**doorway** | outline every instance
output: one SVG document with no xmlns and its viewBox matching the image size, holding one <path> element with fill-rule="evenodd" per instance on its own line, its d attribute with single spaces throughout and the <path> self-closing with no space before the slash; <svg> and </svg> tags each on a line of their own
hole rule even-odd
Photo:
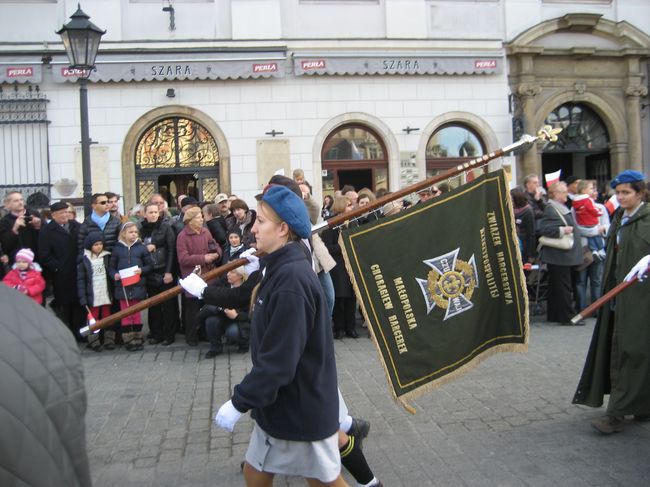
<svg viewBox="0 0 650 487">
<path fill-rule="evenodd" d="M 200 200 L 198 189 L 198 180 L 194 174 L 167 174 L 158 176 L 158 191 L 168 203 L 169 208 L 177 207 L 177 199 L 179 195 L 191 196 L 198 200 Z"/>
</svg>

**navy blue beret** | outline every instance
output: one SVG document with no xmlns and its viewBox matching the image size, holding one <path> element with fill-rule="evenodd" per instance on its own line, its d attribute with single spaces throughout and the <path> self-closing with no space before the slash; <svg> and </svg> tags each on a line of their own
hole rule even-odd
<svg viewBox="0 0 650 487">
<path fill-rule="evenodd" d="M 311 225 L 305 204 L 302 199 L 289 189 L 283 186 L 273 186 L 266 191 L 261 200 L 269 205 L 278 215 L 291 229 L 295 233 L 302 238 L 308 238 L 311 233 Z"/>
<path fill-rule="evenodd" d="M 645 175 L 639 171 L 629 170 L 625 170 L 619 174 L 611 181 L 610 185 L 614 190 L 618 184 L 631 183 L 645 180 Z"/>
</svg>

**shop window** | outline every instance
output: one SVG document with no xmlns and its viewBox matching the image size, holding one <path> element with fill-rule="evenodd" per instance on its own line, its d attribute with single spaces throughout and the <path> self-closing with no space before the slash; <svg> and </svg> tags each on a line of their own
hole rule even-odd
<svg viewBox="0 0 650 487">
<path fill-rule="evenodd" d="M 486 152 L 485 145 L 477 133 L 465 125 L 455 123 L 451 124 L 446 124 L 437 129 L 430 138 L 427 144 L 426 151 L 426 160 L 427 178 L 431 177 L 437 174 L 463 163 L 481 156 Z"/>
</svg>

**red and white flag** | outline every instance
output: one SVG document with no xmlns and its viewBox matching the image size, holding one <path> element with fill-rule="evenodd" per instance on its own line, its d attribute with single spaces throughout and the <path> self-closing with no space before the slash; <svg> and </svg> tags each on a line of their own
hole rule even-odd
<svg viewBox="0 0 650 487">
<path fill-rule="evenodd" d="M 604 205 L 607 209 L 610 216 L 613 214 L 615 210 L 619 207 L 619 203 L 617 198 L 616 195 L 614 195 L 608 199 L 605 203 Z"/>
<path fill-rule="evenodd" d="M 561 169 L 557 171 L 552 173 L 548 173 L 544 175 L 547 187 L 549 187 L 554 183 L 559 181 L 560 179 L 561 173 Z"/>
<path fill-rule="evenodd" d="M 119 270 L 120 280 L 123 287 L 127 287 L 135 284 L 140 281 L 140 273 L 134 272 L 140 267 L 136 266 L 131 267 Z"/>
</svg>

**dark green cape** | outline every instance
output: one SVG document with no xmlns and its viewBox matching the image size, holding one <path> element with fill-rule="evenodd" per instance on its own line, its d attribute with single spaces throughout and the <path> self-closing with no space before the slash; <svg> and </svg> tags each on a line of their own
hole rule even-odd
<svg viewBox="0 0 650 487">
<path fill-rule="evenodd" d="M 615 298 L 615 302 L 604 305 L 600 310 L 582 375 L 573 402 L 593 407 L 602 407 L 604 394 L 610 394 L 607 412 L 613 415 L 650 414 L 650 278 L 643 282 L 634 284 L 623 291 Z M 640 258 L 650 253 L 650 205 L 644 204 L 628 223 L 621 228 L 622 209 L 617 210 L 610 229 L 603 280 L 603 294 L 622 282 L 625 276 Z M 616 235 L 620 228 L 620 241 L 617 246 Z"/>
</svg>

